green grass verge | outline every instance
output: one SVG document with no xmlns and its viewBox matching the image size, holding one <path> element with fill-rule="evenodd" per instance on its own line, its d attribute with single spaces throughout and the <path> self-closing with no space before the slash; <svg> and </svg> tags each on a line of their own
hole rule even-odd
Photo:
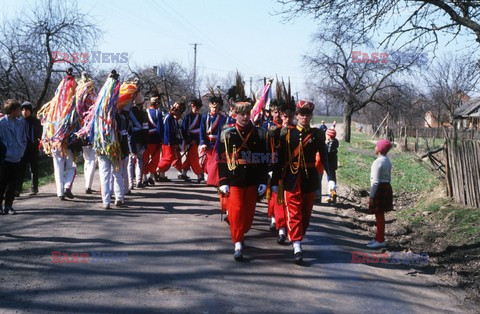
<svg viewBox="0 0 480 314">
<path fill-rule="evenodd" d="M 312 126 L 314 124 L 320 124 L 322 120 L 326 123 L 328 127 L 329 127 L 333 126 L 331 125 L 335 120 L 337 123 L 343 123 L 343 116 L 326 116 L 314 115 L 311 122 Z"/>
<path fill-rule="evenodd" d="M 445 236 L 451 243 L 480 242 L 480 209 L 464 207 L 453 203 L 447 198 L 443 196 L 443 183 L 416 161 L 413 153 L 394 151 L 388 154 L 393 164 L 392 175 L 392 186 L 394 193 L 420 195 L 418 201 L 414 207 L 397 211 L 397 220 L 406 222 L 412 227 L 443 225 Z M 339 162 L 338 179 L 341 184 L 369 191 L 370 183 L 370 167 L 375 158 L 374 154 L 375 140 L 370 140 L 371 137 L 363 133 L 352 132 L 351 143 L 340 142 L 339 151 Z M 436 144 L 444 143 L 439 139 Z"/>
<path fill-rule="evenodd" d="M 44 156 L 40 158 L 38 166 L 39 170 L 39 186 L 42 186 L 51 183 L 55 181 L 54 174 L 53 163 L 52 158 Z M 23 185 L 23 193 L 29 191 L 31 184 L 29 180 L 31 174 L 27 173 L 25 177 L 25 181 Z M 78 157 L 77 164 L 77 174 L 83 174 L 83 159 Z"/>
<path fill-rule="evenodd" d="M 341 142 L 338 155 L 340 166 L 338 172 L 339 181 L 348 185 L 353 185 L 357 187 L 368 191 L 370 186 L 370 168 L 373 162 L 376 158 L 374 154 L 375 141 L 371 141 L 369 136 L 363 133 L 352 133 L 351 143 Z M 431 190 L 440 183 L 431 173 L 415 161 L 414 155 L 395 151 L 389 154 L 393 165 L 392 174 L 392 187 L 395 192 L 423 192 Z"/>
<path fill-rule="evenodd" d="M 451 243 L 480 242 L 480 226 L 478 222 L 480 221 L 480 209 L 474 208 L 463 207 L 457 204 L 453 204 L 450 200 L 444 197 L 431 199 L 427 196 L 421 199 L 416 207 L 397 212 L 397 219 L 408 222 L 413 227 L 419 227 L 424 224 L 429 226 L 433 221 L 433 225 L 440 223 L 444 231 L 444 235 Z"/>
</svg>

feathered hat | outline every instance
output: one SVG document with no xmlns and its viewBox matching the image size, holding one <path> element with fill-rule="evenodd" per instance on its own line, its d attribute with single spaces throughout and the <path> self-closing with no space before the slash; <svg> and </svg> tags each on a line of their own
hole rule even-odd
<svg viewBox="0 0 480 314">
<path fill-rule="evenodd" d="M 280 82 L 277 76 L 276 83 L 276 97 L 274 101 L 269 106 L 273 107 L 277 106 L 277 108 L 281 113 L 285 113 L 288 115 L 293 115 L 295 108 L 295 102 L 291 94 L 291 89 L 290 80 L 288 80 L 288 84 L 286 87 L 284 80 Z"/>
<path fill-rule="evenodd" d="M 194 98 L 196 97 L 189 99 L 189 103 L 192 107 L 201 108 L 203 104 L 201 99 L 199 98 Z"/>
<path fill-rule="evenodd" d="M 209 91 L 211 95 L 209 98 L 209 103 L 214 104 L 216 103 L 217 104 L 221 107 L 223 106 L 223 100 L 220 89 L 219 91 L 218 89 L 218 97 L 215 93 L 215 91 L 213 87 L 209 85 L 208 88 Z"/>
<path fill-rule="evenodd" d="M 233 111 L 237 114 L 250 113 L 253 107 L 251 102 L 250 100 L 246 98 L 243 79 L 240 73 L 237 71 L 236 75 L 235 96 L 234 100 L 235 100 Z"/>
</svg>

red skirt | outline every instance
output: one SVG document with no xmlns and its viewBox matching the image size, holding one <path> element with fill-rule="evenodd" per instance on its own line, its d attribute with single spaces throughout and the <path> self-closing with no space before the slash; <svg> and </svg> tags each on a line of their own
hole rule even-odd
<svg viewBox="0 0 480 314">
<path fill-rule="evenodd" d="M 368 214 L 372 214 L 380 212 L 387 212 L 393 210 L 393 193 L 392 188 L 390 183 L 380 183 L 378 187 L 372 203 L 369 205 Z"/>
</svg>

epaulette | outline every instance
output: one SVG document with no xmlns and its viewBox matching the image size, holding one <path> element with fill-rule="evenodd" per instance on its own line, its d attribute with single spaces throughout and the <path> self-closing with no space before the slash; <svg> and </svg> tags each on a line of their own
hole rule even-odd
<svg viewBox="0 0 480 314">
<path fill-rule="evenodd" d="M 295 127 L 293 127 L 289 125 L 290 126 L 284 127 L 283 126 L 280 132 L 280 136 L 286 136 L 288 129 L 292 129 Z"/>
<path fill-rule="evenodd" d="M 224 124 L 222 127 L 222 133 L 223 131 L 224 130 L 225 130 L 229 128 L 233 128 L 235 127 L 235 123 L 231 124 Z"/>
<path fill-rule="evenodd" d="M 277 135 L 278 133 L 282 128 L 283 127 L 278 127 L 277 125 L 273 125 L 268 128 L 268 135 L 269 137 L 273 137 Z"/>
<path fill-rule="evenodd" d="M 226 138 L 230 138 L 232 131 L 236 130 L 235 127 L 227 127 L 223 129 L 220 136 L 220 142 L 222 142 L 223 143 Z"/>
</svg>

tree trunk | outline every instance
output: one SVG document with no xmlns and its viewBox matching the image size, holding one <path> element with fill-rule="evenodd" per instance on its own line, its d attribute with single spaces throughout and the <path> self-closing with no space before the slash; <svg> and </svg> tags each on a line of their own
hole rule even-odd
<svg viewBox="0 0 480 314">
<path fill-rule="evenodd" d="M 39 97 L 36 102 L 36 108 L 38 109 L 41 107 L 44 100 L 46 96 L 51 79 L 52 72 L 53 68 L 53 59 L 50 47 L 50 37 L 48 33 L 46 36 L 46 46 L 49 59 L 49 62 L 46 69 L 46 76 L 44 81 L 42 90 Z"/>
<path fill-rule="evenodd" d="M 344 117 L 344 135 L 344 141 L 348 143 L 350 143 L 351 139 L 351 124 L 352 114 L 354 114 L 350 111 L 345 111 L 344 114 L 343 119 Z"/>
</svg>

